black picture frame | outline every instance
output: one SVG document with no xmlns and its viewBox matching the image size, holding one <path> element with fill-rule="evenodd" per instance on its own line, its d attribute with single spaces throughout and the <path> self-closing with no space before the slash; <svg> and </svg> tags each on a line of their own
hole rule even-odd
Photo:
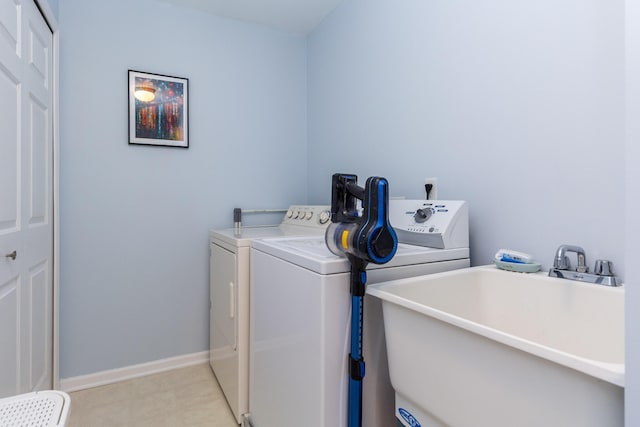
<svg viewBox="0 0 640 427">
<path fill-rule="evenodd" d="M 128 70 L 128 116 L 129 144 L 138 145 L 149 145 L 184 148 L 189 148 L 189 88 L 189 80 L 185 78 L 132 70 Z"/>
</svg>

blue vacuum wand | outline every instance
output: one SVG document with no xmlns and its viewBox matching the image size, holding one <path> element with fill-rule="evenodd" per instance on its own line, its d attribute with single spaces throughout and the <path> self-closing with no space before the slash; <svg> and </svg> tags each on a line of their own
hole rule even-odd
<svg viewBox="0 0 640 427">
<path fill-rule="evenodd" d="M 349 259 L 351 265 L 350 282 L 350 290 L 352 302 L 351 325 L 351 341 L 349 358 L 348 427 L 360 427 L 362 423 L 362 383 L 365 373 L 365 364 L 362 353 L 363 303 L 366 287 L 366 267 L 368 263 L 383 264 L 392 259 L 396 252 L 398 243 L 396 234 L 388 221 L 388 202 L 389 196 L 388 181 L 381 177 L 369 177 L 364 188 L 357 185 L 357 176 L 349 174 L 334 174 L 332 178 L 332 187 L 331 224 L 327 229 L 325 237 L 328 248 L 336 255 L 345 256 Z M 362 201 L 362 211 L 358 209 L 358 200 Z"/>
</svg>

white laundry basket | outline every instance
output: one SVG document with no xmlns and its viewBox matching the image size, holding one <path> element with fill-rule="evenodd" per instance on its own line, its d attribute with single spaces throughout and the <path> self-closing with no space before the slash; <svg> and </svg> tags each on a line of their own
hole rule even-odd
<svg viewBox="0 0 640 427">
<path fill-rule="evenodd" d="M 70 398 L 68 394 L 60 391 L 38 391 L 9 397 L 0 399 L 0 426 L 5 427 L 52 427 L 65 426 L 70 408 Z"/>
</svg>

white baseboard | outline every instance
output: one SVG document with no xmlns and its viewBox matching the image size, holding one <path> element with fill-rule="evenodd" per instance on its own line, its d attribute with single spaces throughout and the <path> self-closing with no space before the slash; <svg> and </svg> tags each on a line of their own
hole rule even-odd
<svg viewBox="0 0 640 427">
<path fill-rule="evenodd" d="M 98 372 L 80 376 L 60 379 L 60 390 L 67 392 L 71 392 L 127 380 L 152 374 L 209 362 L 209 351 L 202 352 L 173 357 L 131 366 Z"/>
</svg>

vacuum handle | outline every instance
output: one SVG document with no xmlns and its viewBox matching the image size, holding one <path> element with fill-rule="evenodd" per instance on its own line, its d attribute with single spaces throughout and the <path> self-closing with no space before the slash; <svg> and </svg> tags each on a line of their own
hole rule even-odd
<svg viewBox="0 0 640 427">
<path fill-rule="evenodd" d="M 388 262 L 395 254 L 397 247 L 397 236 L 389 221 L 389 189 L 388 182 L 385 178 L 379 177 L 369 177 L 367 181 L 365 189 L 366 196 L 363 215 L 366 221 L 361 231 L 361 235 L 366 237 L 365 241 L 360 244 L 361 249 L 366 248 L 368 254 L 371 261 L 377 264 L 382 264 Z"/>
</svg>

